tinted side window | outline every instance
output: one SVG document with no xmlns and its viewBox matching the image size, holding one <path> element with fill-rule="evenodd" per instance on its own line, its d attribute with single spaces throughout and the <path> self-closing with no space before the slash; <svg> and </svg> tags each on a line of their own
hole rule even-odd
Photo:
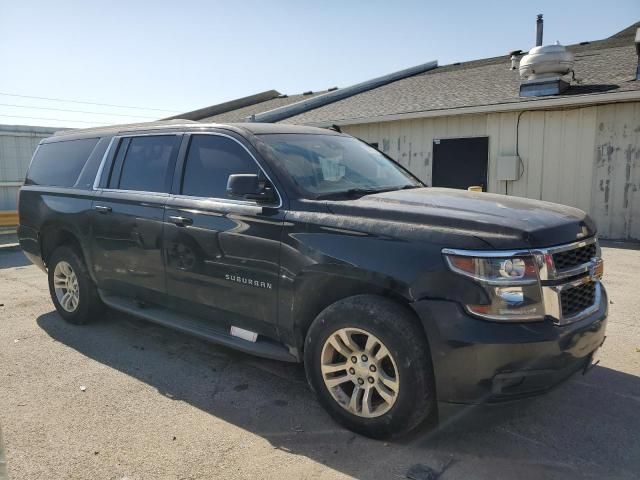
<svg viewBox="0 0 640 480">
<path fill-rule="evenodd" d="M 125 155 L 119 176 L 119 181 L 112 180 L 110 186 L 116 185 L 118 189 L 157 192 L 168 192 L 169 177 L 173 171 L 178 142 L 178 136 L 170 136 L 144 136 L 131 138 Z"/>
<path fill-rule="evenodd" d="M 111 140 L 111 137 L 102 137 L 93 150 L 79 175 L 79 177 L 74 187 L 84 189 L 92 189 L 98 170 Z"/>
<path fill-rule="evenodd" d="M 253 159 L 242 146 L 230 138 L 213 135 L 194 135 L 191 140 L 186 161 L 182 185 L 182 194 L 193 196 L 219 198 L 228 198 L 226 188 L 229 175 L 234 174 L 259 174 L 259 168 Z"/>
<path fill-rule="evenodd" d="M 99 139 L 95 138 L 83 139 L 41 144 L 38 149 L 32 161 L 25 183 L 33 185 L 42 185 L 66 187 L 70 187 L 75 184 L 81 171 Z"/>
</svg>

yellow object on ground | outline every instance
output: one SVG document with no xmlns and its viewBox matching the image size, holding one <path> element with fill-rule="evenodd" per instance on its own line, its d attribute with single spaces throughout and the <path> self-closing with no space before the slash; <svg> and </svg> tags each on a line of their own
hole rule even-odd
<svg viewBox="0 0 640 480">
<path fill-rule="evenodd" d="M 468 189 L 468 191 L 478 192 L 482 192 L 483 191 L 483 187 L 481 186 L 469 186 Z"/>
</svg>

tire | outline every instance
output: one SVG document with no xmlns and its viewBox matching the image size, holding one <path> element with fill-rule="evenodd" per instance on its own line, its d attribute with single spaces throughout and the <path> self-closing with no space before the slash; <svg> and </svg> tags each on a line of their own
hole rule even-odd
<svg viewBox="0 0 640 480">
<path fill-rule="evenodd" d="M 418 426 L 436 411 L 435 385 L 431 357 L 424 332 L 411 311 L 394 301 L 374 295 L 359 295 L 335 302 L 319 314 L 310 327 L 306 337 L 304 355 L 307 378 L 320 403 L 336 421 L 351 430 L 371 438 L 385 438 L 406 433 Z"/>
<path fill-rule="evenodd" d="M 48 261 L 48 279 L 50 295 L 57 311 L 67 322 L 78 325 L 87 324 L 101 314 L 104 306 L 98 295 L 97 290 L 89 274 L 81 255 L 71 246 L 63 245 L 55 250 Z M 72 299 L 67 294 L 71 295 Z"/>
</svg>

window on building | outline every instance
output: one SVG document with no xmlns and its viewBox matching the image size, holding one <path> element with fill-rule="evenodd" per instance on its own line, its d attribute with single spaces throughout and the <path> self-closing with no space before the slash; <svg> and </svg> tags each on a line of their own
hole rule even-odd
<svg viewBox="0 0 640 480">
<path fill-rule="evenodd" d="M 226 137 L 215 135 L 194 135 L 191 140 L 185 166 L 181 193 L 184 195 L 214 198 L 229 198 L 226 188 L 229 176 L 233 174 L 258 174 L 260 170 L 256 163 L 243 147 L 235 141 Z"/>
</svg>

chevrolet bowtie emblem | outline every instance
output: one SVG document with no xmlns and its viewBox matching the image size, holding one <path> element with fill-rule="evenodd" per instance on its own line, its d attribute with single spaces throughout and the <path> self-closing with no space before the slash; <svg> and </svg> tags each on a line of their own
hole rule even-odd
<svg viewBox="0 0 640 480">
<path fill-rule="evenodd" d="M 577 233 L 577 238 L 583 238 L 587 236 L 589 232 L 587 227 L 583 225 L 582 227 L 581 225 L 581 231 Z"/>
</svg>

